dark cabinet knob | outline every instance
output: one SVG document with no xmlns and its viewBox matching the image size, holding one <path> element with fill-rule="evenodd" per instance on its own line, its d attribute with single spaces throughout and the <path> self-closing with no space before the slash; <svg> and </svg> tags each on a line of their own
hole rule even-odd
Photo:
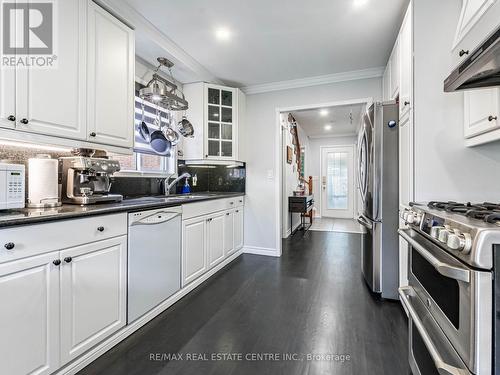
<svg viewBox="0 0 500 375">
<path fill-rule="evenodd" d="M 16 117 L 14 115 L 10 115 L 6 118 L 10 121 L 15 121 L 16 119 Z"/>
<path fill-rule="evenodd" d="M 239 210 L 234 211 L 237 213 L 239 213 Z"/>
<path fill-rule="evenodd" d="M 61 264 L 61 260 L 57 259 L 53 261 L 53 263 L 55 266 L 59 266 Z"/>
<path fill-rule="evenodd" d="M 411 103 L 409 101 L 405 101 L 404 104 L 404 106 L 407 106 Z"/>
<path fill-rule="evenodd" d="M 459 51 L 459 56 L 462 57 L 465 55 L 468 55 L 469 54 L 469 50 L 465 50 L 463 49 Z"/>
<path fill-rule="evenodd" d="M 95 137 L 96 135 L 96 133 L 95 132 L 91 132 L 89 135 L 92 137 Z"/>
<path fill-rule="evenodd" d="M 24 118 L 19 121 L 23 124 L 28 124 L 28 119 Z"/>
<path fill-rule="evenodd" d="M 102 226 L 101 226 L 96 229 L 100 232 L 103 232 L 105 228 Z"/>
<path fill-rule="evenodd" d="M 4 246 L 7 250 L 11 250 L 14 249 L 15 245 L 14 243 L 10 242 L 8 244 L 7 242 Z"/>
<path fill-rule="evenodd" d="M 70 263 L 72 261 L 72 257 L 65 257 L 64 260 L 66 263 Z"/>
<path fill-rule="evenodd" d="M 226 213 L 226 216 L 229 216 L 230 214 L 231 213 Z"/>
<path fill-rule="evenodd" d="M 232 202 L 228 202 L 232 205 L 235 203 L 231 201 Z"/>
<path fill-rule="evenodd" d="M 492 116 L 491 114 L 488 118 L 488 122 L 489 120 L 490 122 L 495 120 L 495 121 L 497 120 L 497 116 Z"/>
</svg>

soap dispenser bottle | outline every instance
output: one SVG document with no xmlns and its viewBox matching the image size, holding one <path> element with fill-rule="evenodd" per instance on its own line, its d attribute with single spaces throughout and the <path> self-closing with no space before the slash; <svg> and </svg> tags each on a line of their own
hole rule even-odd
<svg viewBox="0 0 500 375">
<path fill-rule="evenodd" d="M 188 177 L 186 177 L 184 186 L 183 187 L 181 193 L 183 194 L 187 194 L 191 193 L 191 188 L 188 181 Z"/>
</svg>

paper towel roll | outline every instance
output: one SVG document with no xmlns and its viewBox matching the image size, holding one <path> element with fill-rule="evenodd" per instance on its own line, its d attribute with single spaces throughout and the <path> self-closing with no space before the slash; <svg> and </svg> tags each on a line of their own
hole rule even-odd
<svg viewBox="0 0 500 375">
<path fill-rule="evenodd" d="M 28 206 L 34 207 L 47 206 L 52 206 L 58 204 L 59 199 L 58 194 L 58 160 L 52 159 L 48 156 L 37 155 L 37 157 L 28 159 Z"/>
</svg>

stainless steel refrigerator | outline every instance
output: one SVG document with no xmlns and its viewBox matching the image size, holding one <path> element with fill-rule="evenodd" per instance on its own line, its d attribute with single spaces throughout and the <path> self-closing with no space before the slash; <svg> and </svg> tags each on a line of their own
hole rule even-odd
<svg viewBox="0 0 500 375">
<path fill-rule="evenodd" d="M 394 101 L 384 103 L 375 103 L 369 107 L 364 116 L 358 139 L 358 184 L 362 202 L 358 222 L 365 228 L 365 232 L 362 236 L 361 248 L 362 252 L 362 272 L 367 284 L 373 292 L 381 294 L 382 298 L 389 299 L 398 299 L 399 269 L 398 214 L 399 201 L 398 174 L 398 105 Z"/>
</svg>

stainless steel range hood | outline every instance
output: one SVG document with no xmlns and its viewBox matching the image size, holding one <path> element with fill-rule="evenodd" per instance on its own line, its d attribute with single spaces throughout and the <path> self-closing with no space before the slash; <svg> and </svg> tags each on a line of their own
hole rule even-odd
<svg viewBox="0 0 500 375">
<path fill-rule="evenodd" d="M 448 76 L 444 82 L 444 91 L 448 92 L 495 86 L 500 86 L 500 27 L 476 49 L 471 53 L 469 57 Z"/>
</svg>

